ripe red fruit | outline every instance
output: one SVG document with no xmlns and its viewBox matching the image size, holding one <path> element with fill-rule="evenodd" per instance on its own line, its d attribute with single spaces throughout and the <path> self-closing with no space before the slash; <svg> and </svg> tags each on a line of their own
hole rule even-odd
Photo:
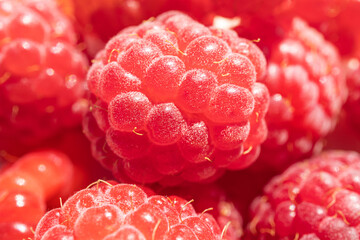
<svg viewBox="0 0 360 240">
<path fill-rule="evenodd" d="M 263 145 L 262 151 L 257 166 L 263 169 L 270 167 L 278 171 L 282 170 L 292 163 L 321 149 L 321 141 L 334 127 L 347 94 L 347 89 L 341 69 L 341 62 L 337 51 L 334 46 L 325 40 L 321 34 L 296 17 L 290 23 L 288 27 L 284 27 L 285 34 L 277 44 L 271 46 L 271 52 L 267 74 L 263 82 L 269 89 L 271 97 L 269 110 L 266 119 L 269 130 L 268 138 Z"/>
<path fill-rule="evenodd" d="M 115 36 L 99 54 L 88 74 L 88 83 L 92 98 L 92 111 L 85 116 L 84 126 L 85 132 L 93 144 L 101 142 L 107 149 L 103 150 L 98 147 L 95 154 L 102 159 L 107 159 L 107 169 L 114 165 L 113 171 L 118 178 L 143 183 L 149 183 L 161 181 L 165 184 L 176 184 L 184 180 L 198 182 L 219 176 L 224 168 L 239 169 L 245 168 L 255 161 L 259 150 L 259 146 L 266 138 L 267 130 L 264 117 L 268 107 L 269 97 L 268 90 L 263 84 L 256 82 L 265 72 L 266 62 L 262 53 L 252 42 L 238 37 L 234 31 L 206 27 L 194 21 L 187 15 L 175 11 L 164 13 L 154 20 L 145 22 L 138 26 L 125 29 Z"/>
<path fill-rule="evenodd" d="M 81 114 L 87 106 L 87 101 L 83 99 L 84 91 L 84 79 L 86 72 L 87 62 L 83 54 L 76 49 L 76 39 L 70 21 L 63 16 L 53 1 L 28 0 L 18 1 L 5 0 L 0 2 L 0 31 L 2 35 L 0 49 L 1 60 L 0 73 L 0 142 L 15 138 L 17 139 L 16 144 L 33 145 L 44 139 L 53 135 L 61 128 L 73 126 L 81 122 Z"/>
<path fill-rule="evenodd" d="M 42 151 L 32 152 L 22 157 L 14 164 L 5 169 L 0 175 L 0 213 L 1 217 L 0 222 L 0 239 L 23 239 L 33 237 L 32 227 L 34 229 L 38 222 L 44 214 L 46 209 L 46 202 L 58 196 L 67 191 L 68 182 L 72 180 L 73 171 L 71 163 L 67 156 L 57 151 L 48 150 Z"/>
<path fill-rule="evenodd" d="M 159 195 L 148 196 L 143 190 L 135 185 L 121 184 L 112 185 L 108 183 L 101 183 L 97 182 L 93 187 L 79 191 L 67 200 L 61 208 L 52 210 L 45 215 L 39 223 L 35 232 L 35 240 L 58 239 L 62 237 L 66 237 L 66 239 L 84 239 L 103 240 L 122 239 L 126 236 L 130 236 L 134 239 L 178 239 L 179 236 L 183 239 L 199 239 L 220 240 L 222 233 L 218 225 L 213 217 L 207 213 L 197 214 L 191 204 L 182 198 L 175 196 L 166 197 Z"/>
<path fill-rule="evenodd" d="M 250 239 L 284 239 L 284 237 L 302 239 L 315 239 L 326 240 L 345 239 L 347 240 L 359 238 L 359 229 L 360 219 L 358 213 L 360 210 L 360 190 L 358 181 L 359 171 L 360 155 L 354 152 L 330 151 L 321 154 L 307 161 L 297 163 L 290 167 L 282 174 L 272 179 L 270 183 L 264 188 L 264 196 L 256 198 L 253 202 L 251 208 L 251 214 L 252 220 L 248 226 L 248 231 Z"/>
<path fill-rule="evenodd" d="M 213 184 L 191 186 L 189 185 L 179 186 L 181 187 L 168 188 L 161 190 L 161 194 L 174 194 L 192 202 L 192 204 L 197 212 L 205 212 L 211 214 L 218 223 L 220 228 L 224 229 L 224 235 L 227 239 L 232 240 L 240 239 L 243 235 L 243 219 L 241 214 L 235 205 L 236 205 L 238 201 L 231 198 L 226 191 L 220 187 L 217 183 L 212 183 Z"/>
</svg>

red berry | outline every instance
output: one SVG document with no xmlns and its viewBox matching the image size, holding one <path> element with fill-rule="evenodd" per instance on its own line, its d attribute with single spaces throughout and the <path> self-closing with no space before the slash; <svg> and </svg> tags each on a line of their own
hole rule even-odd
<svg viewBox="0 0 360 240">
<path fill-rule="evenodd" d="M 341 70 L 339 54 L 333 45 L 326 41 L 322 35 L 301 19 L 294 18 L 286 28 L 282 20 L 277 23 L 286 31 L 278 43 L 269 46 L 271 50 L 268 73 L 263 82 L 269 89 L 270 95 L 270 105 L 266 119 L 269 130 L 269 136 L 263 145 L 262 151 L 257 166 L 264 169 L 270 167 L 279 171 L 285 168 L 293 162 L 305 156 L 309 156 L 320 147 L 319 142 L 331 132 L 336 122 L 345 99 L 347 90 Z"/>
<path fill-rule="evenodd" d="M 344 176 L 347 176 L 347 171 L 354 171 L 358 172 L 360 156 L 354 152 L 329 151 L 331 152 L 325 152 L 307 161 L 295 164 L 289 168 L 282 174 L 272 179 L 270 183 L 264 188 L 264 196 L 256 198 L 251 207 L 251 216 L 252 220 L 248 227 L 249 233 L 252 239 L 262 239 L 271 233 L 272 239 L 281 239 L 286 236 L 291 238 L 296 237 L 300 239 L 320 239 L 333 240 L 341 238 L 344 239 L 359 239 L 359 233 L 358 227 L 360 219 L 355 213 L 359 211 L 360 207 L 360 197 L 358 189 L 352 187 L 352 183 L 354 183 L 356 176 L 348 176 L 348 182 L 343 182 Z"/>
<path fill-rule="evenodd" d="M 212 227 L 213 232 L 217 232 L 219 235 L 223 234 L 223 238 L 231 240 L 240 239 L 243 234 L 242 223 L 243 225 L 243 219 L 239 211 L 235 206 L 236 203 L 230 197 L 217 183 L 211 184 L 196 186 L 188 186 L 190 185 L 174 188 L 169 188 L 162 191 L 164 193 L 174 193 L 188 200 L 193 200 L 192 204 L 196 211 L 203 212 L 200 217 L 202 219 L 210 222 L 215 219 L 218 222 L 219 226 L 212 224 L 213 228 Z M 185 235 L 188 230 L 189 229 L 185 228 L 181 230 Z M 209 214 L 213 217 L 208 218 Z"/>
<path fill-rule="evenodd" d="M 68 191 L 67 183 L 72 182 L 73 172 L 73 166 L 66 155 L 57 151 L 51 150 L 43 150 L 29 153 L 20 158 L 17 162 L 5 169 L 0 175 L 0 215 L 2 216 L 0 220 L 1 237 L 6 237 L 6 239 L 17 239 L 19 236 L 24 237 L 33 237 L 33 233 L 29 230 L 35 227 L 45 212 L 46 208 L 46 202 Z"/>
<path fill-rule="evenodd" d="M 213 180 L 222 174 L 222 169 L 229 167 L 236 169 L 245 168 L 256 160 L 261 142 L 265 140 L 267 133 L 266 123 L 264 119 L 270 99 L 266 86 L 256 82 L 264 74 L 266 62 L 264 56 L 256 46 L 244 39 L 240 39 L 234 32 L 225 30 L 221 36 L 215 28 L 208 28 L 195 21 L 188 16 L 179 12 L 166 12 L 154 20 L 144 22 L 138 26 L 124 29 L 107 44 L 103 53 L 98 54 L 96 61 L 88 73 L 89 88 L 93 104 L 91 116 L 87 116 L 84 125 L 85 132 L 93 143 L 97 158 L 108 159 L 106 166 L 116 163 L 114 169 L 117 177 L 123 181 L 133 181 L 142 183 L 159 181 L 163 184 L 175 185 L 184 180 L 195 181 Z M 105 139 L 112 152 L 106 153 L 100 149 L 99 144 Z M 249 153 L 244 161 L 241 157 L 245 146 Z M 224 150 L 237 153 L 225 155 L 218 154 Z M 89 121 L 94 119 L 98 126 Z M 240 40 L 243 46 L 236 46 Z"/>
<path fill-rule="evenodd" d="M 53 210 L 44 216 L 40 222 L 35 232 L 35 240 L 49 239 L 50 235 L 54 239 L 60 239 L 61 236 L 67 239 L 106 239 L 108 240 L 121 238 L 125 236 L 140 240 L 149 239 L 173 239 L 169 236 L 181 236 L 185 227 L 188 236 L 196 236 L 200 239 L 209 239 L 220 240 L 221 234 L 218 226 L 215 220 L 209 215 L 204 216 L 195 212 L 190 204 L 178 197 L 173 196 L 168 198 L 158 195 L 148 197 L 145 192 L 135 185 L 121 184 L 107 186 L 108 183 L 97 183 L 100 185 L 78 192 L 67 200 L 61 209 Z M 213 229 L 217 229 L 216 233 Z"/>
<path fill-rule="evenodd" d="M 0 135 L 2 139 L 17 138 L 16 145 L 33 146 L 41 141 L 54 135 L 61 129 L 79 124 L 81 120 L 81 114 L 87 107 L 87 101 L 83 98 L 85 91 L 84 80 L 86 73 L 87 61 L 82 53 L 76 49 L 75 33 L 69 20 L 62 14 L 54 1 L 13 1 L 7 0 L 1 2 L 1 9 L 6 9 L 0 13 L 0 28 L 2 43 L 0 47 L 1 58 L 0 77 L 0 99 L 1 103 L 0 120 Z"/>
</svg>

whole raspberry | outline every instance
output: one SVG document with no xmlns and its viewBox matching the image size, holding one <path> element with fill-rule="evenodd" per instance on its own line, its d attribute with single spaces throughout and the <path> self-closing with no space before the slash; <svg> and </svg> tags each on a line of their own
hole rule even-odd
<svg viewBox="0 0 360 240">
<path fill-rule="evenodd" d="M 294 18 L 288 28 L 284 28 L 285 35 L 278 44 L 272 46 L 267 73 L 263 83 L 269 88 L 270 96 L 270 106 L 266 119 L 269 130 L 268 138 L 263 145 L 262 151 L 257 165 L 261 168 L 266 168 L 270 167 L 278 171 L 284 169 L 294 161 L 310 155 L 321 147 L 321 141 L 334 127 L 347 94 L 347 90 L 342 72 L 339 56 L 335 48 L 323 38 L 321 34 L 301 20 Z"/>
<path fill-rule="evenodd" d="M 16 1 L 5 0 L 0 2 L 0 102 L 0 142 L 16 139 L 15 145 L 24 144 L 32 145 L 52 135 L 61 128 L 78 124 L 81 120 L 81 114 L 86 107 L 87 101 L 83 99 L 87 62 L 83 55 L 75 47 L 76 41 L 74 32 L 70 23 L 61 13 L 53 1 L 27 0 Z"/>
<path fill-rule="evenodd" d="M 359 215 L 360 209 L 360 190 L 359 186 L 360 166 L 360 155 L 354 152 L 336 151 L 329 151 L 321 154 L 307 161 L 297 163 L 289 168 L 282 174 L 272 179 L 270 183 L 264 188 L 264 196 L 258 198 L 253 201 L 251 209 L 252 220 L 248 227 L 250 239 L 268 239 L 274 240 L 278 239 L 321 240 L 335 240 L 339 239 L 350 240 L 359 239 L 359 233 L 360 219 Z"/>
<path fill-rule="evenodd" d="M 61 208 L 52 210 L 45 215 L 37 226 L 35 233 L 35 240 L 60 239 L 98 240 L 127 239 L 152 240 L 192 239 L 207 240 L 218 240 L 223 239 L 224 232 L 222 232 L 215 220 L 210 214 L 206 213 L 197 214 L 191 204 L 182 198 L 175 196 L 166 197 L 159 195 L 148 196 L 143 190 L 135 185 L 102 183 L 98 184 L 90 188 L 79 191 L 67 200 Z"/>
<path fill-rule="evenodd" d="M 267 129 L 264 117 L 267 111 L 269 100 L 268 90 L 263 84 L 256 82 L 265 72 L 266 61 L 262 53 L 252 42 L 238 37 L 234 31 L 208 28 L 196 22 L 186 15 L 178 12 L 166 12 L 153 21 L 145 22 L 139 26 L 126 28 L 108 42 L 106 48 L 98 56 L 89 71 L 87 80 L 92 97 L 91 113 L 87 114 L 84 121 L 84 131 L 92 142 L 102 142 L 98 148 L 100 152 L 105 152 L 113 157 L 107 157 L 107 167 L 113 166 L 115 175 L 123 175 L 135 182 L 148 183 L 161 181 L 166 184 L 175 184 L 184 180 L 194 182 L 208 180 L 221 174 L 222 169 L 240 169 L 245 168 L 255 161 L 260 151 L 259 145 L 266 139 Z"/>
</svg>

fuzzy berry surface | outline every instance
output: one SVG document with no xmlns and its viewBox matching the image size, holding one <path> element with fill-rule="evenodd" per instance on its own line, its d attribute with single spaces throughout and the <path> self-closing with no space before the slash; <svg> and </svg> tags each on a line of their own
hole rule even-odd
<svg viewBox="0 0 360 240">
<path fill-rule="evenodd" d="M 188 240 L 192 239 L 207 240 L 214 240 L 227 239 L 222 237 L 222 231 L 213 217 L 208 213 L 197 214 L 191 203 L 177 196 L 171 196 L 167 197 L 159 195 L 146 194 L 143 190 L 135 185 L 125 184 L 113 184 L 106 182 L 97 182 L 92 187 L 77 192 L 64 203 L 61 208 L 50 210 L 42 219 L 37 226 L 35 233 L 35 240 L 60 239 L 98 240 L 127 239 L 150 240 L 164 240 L 181 239 Z"/>
<path fill-rule="evenodd" d="M 301 159 L 321 150 L 323 138 L 330 133 L 335 126 L 341 110 L 347 96 L 348 91 L 341 67 L 340 57 L 335 47 L 325 39 L 322 35 L 299 18 L 294 18 L 284 24 L 280 24 L 273 29 L 284 30 L 284 36 L 278 37 L 279 41 L 271 44 L 267 43 L 270 50 L 267 74 L 263 81 L 270 91 L 270 107 L 265 119 L 268 125 L 269 133 L 267 138 L 262 147 L 262 151 L 257 166 L 263 169 L 271 168 L 276 171 L 282 171 L 293 162 Z"/>
<path fill-rule="evenodd" d="M 111 164 L 116 175 L 124 175 L 133 181 L 143 183 L 149 183 L 161 181 L 168 184 L 177 184 L 182 181 L 200 182 L 214 178 L 225 169 L 240 169 L 245 168 L 255 161 L 260 150 L 260 144 L 266 139 L 267 129 L 264 118 L 268 108 L 269 94 L 265 85 L 257 82 L 265 72 L 266 61 L 262 53 L 251 41 L 240 38 L 232 31 L 205 27 L 184 14 L 177 12 L 165 12 L 154 20 L 145 22 L 138 26 L 126 28 L 108 42 L 104 50 L 99 53 L 88 73 L 87 82 L 92 95 L 90 113 L 85 117 L 84 131 L 92 142 L 105 140 L 107 154 L 115 156 Z"/>
<path fill-rule="evenodd" d="M 85 118 L 84 131 L 92 142 L 105 140 L 108 154 L 113 156 L 114 172 L 123 173 L 133 181 L 144 183 L 156 182 L 161 180 L 165 183 L 172 184 L 183 181 L 200 182 L 220 174 L 224 168 L 237 169 L 245 168 L 255 161 L 260 149 L 259 145 L 266 139 L 267 129 L 264 117 L 268 107 L 269 97 L 267 88 L 256 80 L 264 75 L 266 62 L 262 53 L 252 42 L 238 37 L 235 32 L 205 27 L 184 14 L 177 12 L 168 12 L 161 15 L 154 20 L 145 22 L 141 25 L 125 29 L 109 41 L 105 49 L 99 54 L 89 71 L 87 80 L 92 97 L 91 111 Z"/>
<path fill-rule="evenodd" d="M 360 219 L 358 213 L 360 209 L 360 190 L 359 186 L 360 164 L 360 156 L 357 152 L 337 151 L 328 151 L 321 154 L 306 161 L 297 163 L 290 167 L 282 174 L 273 178 L 269 184 L 264 188 L 264 195 L 255 199 L 250 209 L 252 220 L 248 226 L 249 239 L 276 240 L 274 239 L 325 240 L 330 240 L 341 239 L 348 240 L 359 239 L 360 227 Z"/>
<path fill-rule="evenodd" d="M 73 170 L 73 166 L 69 158 L 64 154 L 55 150 L 45 150 L 41 151 L 35 151 L 22 156 L 15 164 L 8 166 L 2 166 L 0 174 L 0 239 L 33 239 L 34 235 L 33 230 L 46 211 L 48 201 L 61 195 L 68 191 L 68 182 L 72 182 Z"/>
<path fill-rule="evenodd" d="M 242 215 L 237 208 L 238 199 L 231 198 L 225 190 L 217 183 L 213 183 L 209 184 L 185 185 L 177 187 L 168 188 L 159 192 L 163 195 L 168 194 L 166 195 L 172 194 L 179 196 L 189 201 L 192 201 L 193 206 L 197 212 L 206 212 L 212 215 L 219 225 L 221 229 L 224 229 L 224 235 L 230 240 L 239 240 L 243 235 L 243 220 Z"/>
<path fill-rule="evenodd" d="M 5 0 L 0 2 L 0 103 L 0 143 L 16 138 L 17 143 L 28 145 L 36 143 L 53 135 L 61 128 L 77 125 L 81 122 L 81 114 L 87 106 L 87 101 L 83 98 L 85 91 L 85 79 L 87 67 L 87 61 L 83 54 L 76 47 L 76 38 L 70 22 L 60 11 L 54 1 L 26 0 L 17 1 Z"/>
</svg>

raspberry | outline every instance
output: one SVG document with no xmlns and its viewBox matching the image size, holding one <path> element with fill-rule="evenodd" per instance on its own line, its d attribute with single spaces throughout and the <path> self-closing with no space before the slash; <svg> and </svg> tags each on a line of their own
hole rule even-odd
<svg viewBox="0 0 360 240">
<path fill-rule="evenodd" d="M 132 182 L 149 183 L 160 181 L 165 184 L 175 185 L 183 181 L 203 181 L 217 177 L 227 168 L 236 169 L 245 168 L 255 161 L 259 151 L 259 145 L 265 140 L 267 133 L 266 123 L 264 119 L 268 107 L 269 95 L 267 87 L 255 81 L 265 73 L 266 61 L 260 50 L 248 40 L 239 38 L 233 31 L 205 27 L 184 14 L 175 11 L 164 13 L 154 20 L 145 22 L 138 26 L 125 29 L 115 36 L 98 55 L 88 74 L 88 80 L 92 104 L 92 111 L 86 115 L 84 123 L 85 132 L 94 145 L 101 142 L 110 148 L 104 151 L 97 147 L 94 154 L 103 159 L 109 159 L 107 166 L 116 164 L 113 171 L 118 178 Z"/>
<path fill-rule="evenodd" d="M 15 1 L 6 0 L 0 2 L 0 13 L 1 17 L 0 24 L 4 35 L 0 50 L 1 60 L 0 75 L 0 99 L 1 103 L 0 118 L 0 137 L 6 139 L 17 138 L 16 144 L 33 145 L 53 135 L 63 128 L 77 125 L 81 120 L 81 114 L 87 106 L 87 102 L 83 97 L 85 91 L 84 82 L 88 60 L 75 47 L 76 43 L 75 34 L 69 21 L 60 12 L 54 2 L 50 1 L 29 0 Z"/>
<path fill-rule="evenodd" d="M 79 191 L 67 200 L 61 208 L 51 210 L 40 221 L 35 232 L 35 240 L 56 239 L 62 237 L 66 237 L 66 239 L 101 239 L 107 240 L 116 239 L 123 239 L 124 235 L 133 239 L 207 239 L 220 240 L 222 233 L 218 225 L 213 217 L 207 213 L 197 214 L 191 204 L 182 198 L 175 196 L 166 197 L 159 195 L 148 196 L 143 190 L 135 185 L 102 183 L 97 182 L 97 185 L 90 188 Z"/>
<path fill-rule="evenodd" d="M 257 167 L 264 168 L 270 167 L 277 171 L 281 171 L 294 161 L 310 155 L 321 147 L 321 141 L 334 127 L 347 94 L 347 90 L 341 70 L 339 55 L 334 47 L 328 42 L 315 29 L 311 28 L 302 20 L 295 18 L 287 29 L 286 33 L 279 43 L 272 46 L 267 75 L 263 82 L 269 89 L 271 97 L 269 111 L 266 118 L 269 130 L 269 135 L 263 146 Z"/>
<path fill-rule="evenodd" d="M 220 227 L 226 230 L 225 236 L 229 239 L 240 239 L 243 234 L 243 221 L 242 217 L 240 213 L 235 206 L 235 203 L 221 187 L 218 184 L 215 183 L 206 185 L 206 189 L 203 185 L 195 186 L 184 186 L 162 190 L 161 193 L 170 194 L 175 194 L 187 200 L 191 201 L 196 211 L 202 211 L 211 214 L 217 221 Z"/>
<path fill-rule="evenodd" d="M 321 154 L 307 161 L 294 164 L 282 174 L 272 179 L 270 183 L 264 188 L 264 196 L 256 198 L 250 207 L 252 220 L 248 226 L 248 232 L 251 239 L 282 239 L 286 237 L 290 239 L 319 239 L 323 240 L 348 239 L 359 239 L 359 227 L 360 219 L 357 214 L 360 208 L 360 189 L 357 179 L 359 175 L 359 165 L 360 155 L 354 152 L 338 151 L 329 151 Z"/>
<path fill-rule="evenodd" d="M 73 167 L 68 157 L 60 152 L 49 150 L 29 153 L 23 156 L 14 164 L 2 171 L 0 175 L 0 212 L 1 216 L 0 225 L 0 239 L 23 239 L 33 237 L 33 233 L 30 229 L 35 227 L 45 212 L 46 208 L 46 202 L 54 198 L 63 193 L 67 190 L 66 183 L 72 180 Z"/>
</svg>

